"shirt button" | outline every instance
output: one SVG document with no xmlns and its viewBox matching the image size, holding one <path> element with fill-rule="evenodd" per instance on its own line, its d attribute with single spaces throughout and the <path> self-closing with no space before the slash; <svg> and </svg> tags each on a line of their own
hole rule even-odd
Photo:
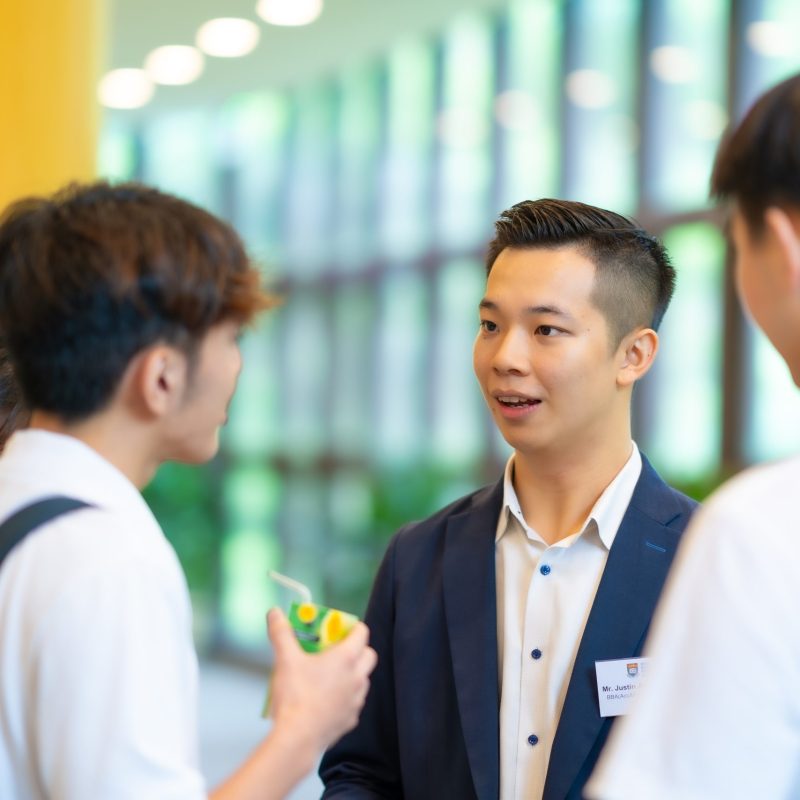
<svg viewBox="0 0 800 800">
<path fill-rule="evenodd" d="M 551 570 L 551 568 L 549 565 L 545 564 L 540 567 L 539 570 L 541 574 L 546 576 L 546 575 L 550 574 Z"/>
<path fill-rule="evenodd" d="M 538 743 L 539 739 L 537 735 L 533 734 L 532 734 L 527 737 L 527 740 L 530 745 L 534 746 Z"/>
<path fill-rule="evenodd" d="M 531 657 L 536 660 L 540 659 L 542 655 L 542 651 L 540 649 L 536 648 L 531 651 Z"/>
</svg>

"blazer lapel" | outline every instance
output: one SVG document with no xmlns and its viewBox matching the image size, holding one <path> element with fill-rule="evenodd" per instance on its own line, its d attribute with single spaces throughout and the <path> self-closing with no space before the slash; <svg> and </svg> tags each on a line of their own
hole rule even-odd
<svg viewBox="0 0 800 800">
<path fill-rule="evenodd" d="M 444 608 L 451 652 L 458 705 L 471 773 L 479 800 L 496 800 L 499 789 L 499 693 L 497 658 L 496 601 L 494 540 L 502 499 L 503 486 L 501 482 L 478 495 L 470 511 L 453 517 L 447 524 L 443 562 Z"/>
<path fill-rule="evenodd" d="M 630 657 L 638 654 L 679 540 L 680 526 L 677 530 L 668 527 L 682 512 L 668 488 L 643 457 L 643 470 L 627 511 L 617 533 L 580 643 L 551 753 L 544 794 L 545 799 L 565 798 L 607 720 L 600 718 L 595 673 L 595 661 Z"/>
</svg>

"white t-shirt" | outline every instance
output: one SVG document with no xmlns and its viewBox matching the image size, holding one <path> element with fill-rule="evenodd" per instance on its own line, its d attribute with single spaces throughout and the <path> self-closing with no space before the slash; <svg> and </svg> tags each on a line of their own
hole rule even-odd
<svg viewBox="0 0 800 800">
<path fill-rule="evenodd" d="M 594 504 L 580 530 L 550 546 L 525 521 L 512 481 L 513 455 L 506 467 L 503 505 L 496 535 L 496 555 L 498 658 L 501 687 L 500 718 L 500 800 L 535 800 L 542 797 L 551 749 L 581 638 L 614 540 L 642 470 L 642 458 L 634 443 L 629 459 Z"/>
<path fill-rule="evenodd" d="M 725 485 L 693 519 L 681 545 L 646 647 L 651 658 L 646 679 L 629 716 L 614 728 L 605 752 L 587 788 L 587 797 L 608 800 L 642 798 L 649 800 L 740 800 L 800 798 L 800 523 L 797 516 L 800 493 L 800 457 L 784 462 L 750 470 Z"/>
<path fill-rule="evenodd" d="M 16 432 L 0 460 L 0 521 L 36 499 L 57 494 L 84 500 L 97 507 L 70 512 L 28 535 L 7 557 L 0 568 L 0 797 L 56 800 L 120 800 L 132 799 L 188 800 L 207 796 L 198 767 L 196 729 L 197 664 L 191 636 L 191 609 L 185 580 L 174 552 L 136 488 L 118 470 L 77 439 L 37 430 Z"/>
</svg>

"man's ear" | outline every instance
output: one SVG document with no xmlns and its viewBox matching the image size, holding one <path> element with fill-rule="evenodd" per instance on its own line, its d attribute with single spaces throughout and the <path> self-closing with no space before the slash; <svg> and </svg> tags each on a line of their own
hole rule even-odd
<svg viewBox="0 0 800 800">
<path fill-rule="evenodd" d="M 781 208 L 772 206 L 764 212 L 764 221 L 769 231 L 773 236 L 781 257 L 780 262 L 783 268 L 783 274 L 781 278 L 787 281 L 786 290 L 797 296 L 800 292 L 800 213 L 790 213 Z"/>
<path fill-rule="evenodd" d="M 186 355 L 176 348 L 163 344 L 159 344 L 146 349 L 137 355 L 132 377 L 132 387 L 137 395 L 138 403 L 146 414 L 156 417 L 163 417 L 176 407 L 183 397 L 187 382 L 188 364 Z"/>
<path fill-rule="evenodd" d="M 631 386 L 648 372 L 654 361 L 658 350 L 659 342 L 658 334 L 652 328 L 640 328 L 628 334 L 621 342 L 617 352 L 618 364 L 617 385 L 621 387 Z"/>
</svg>

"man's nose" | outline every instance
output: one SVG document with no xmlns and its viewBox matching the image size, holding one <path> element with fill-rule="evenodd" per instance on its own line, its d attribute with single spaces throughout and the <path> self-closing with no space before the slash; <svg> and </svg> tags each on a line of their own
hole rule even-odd
<svg viewBox="0 0 800 800">
<path fill-rule="evenodd" d="M 519 374 L 527 374 L 530 370 L 530 345 L 526 331 L 511 329 L 500 340 L 493 357 L 492 364 L 493 369 L 500 374 L 510 373 Z"/>
</svg>

